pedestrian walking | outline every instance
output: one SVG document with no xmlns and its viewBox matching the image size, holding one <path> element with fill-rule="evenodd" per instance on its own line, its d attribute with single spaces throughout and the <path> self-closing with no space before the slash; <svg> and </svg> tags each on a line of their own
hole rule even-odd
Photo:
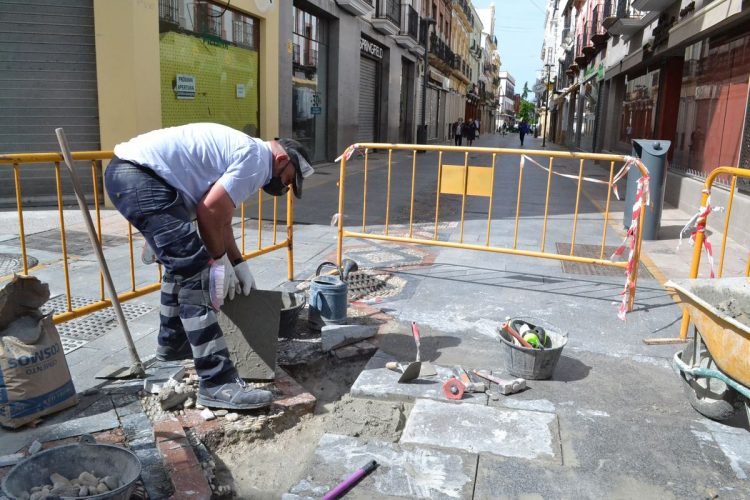
<svg viewBox="0 0 750 500">
<path fill-rule="evenodd" d="M 463 134 L 467 141 L 467 146 L 471 146 L 476 137 L 477 130 L 475 122 L 473 120 L 469 120 L 469 122 L 464 124 L 463 129 Z"/>
<path fill-rule="evenodd" d="M 522 147 L 524 144 L 524 140 L 525 136 L 529 131 L 529 126 L 525 120 L 522 120 L 521 124 L 519 126 L 519 133 L 520 143 Z"/>
<path fill-rule="evenodd" d="M 291 139 L 261 140 L 221 124 L 197 123 L 152 131 L 115 146 L 114 155 L 105 172 L 105 185 L 111 200 L 119 212 L 142 233 L 148 245 L 164 268 L 161 290 L 160 328 L 156 356 L 159 360 L 170 361 L 193 358 L 200 381 L 197 402 L 209 408 L 249 409 L 270 406 L 272 399 L 272 392 L 250 388 L 237 374 L 215 314 L 228 296 L 230 300 L 238 293 L 248 295 L 255 286 L 254 277 L 236 245 L 231 223 L 234 210 L 246 199 L 261 189 L 274 196 L 282 196 L 291 187 L 296 197 L 301 197 L 303 180 L 313 173 L 308 152 L 299 142 Z M 192 222 L 197 219 L 198 232 Z"/>
<path fill-rule="evenodd" d="M 463 122 L 463 118 L 459 117 L 456 122 L 453 123 L 452 132 L 454 136 L 454 141 L 456 146 L 462 146 Z"/>
</svg>

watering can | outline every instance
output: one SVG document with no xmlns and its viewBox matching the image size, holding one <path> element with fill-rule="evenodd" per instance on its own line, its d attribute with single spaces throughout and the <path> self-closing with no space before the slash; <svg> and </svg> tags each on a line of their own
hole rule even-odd
<svg viewBox="0 0 750 500">
<path fill-rule="evenodd" d="M 319 329 L 328 324 L 344 324 L 347 318 L 348 292 L 348 287 L 346 282 L 349 272 L 356 270 L 357 266 L 355 262 L 349 259 L 345 259 L 342 268 L 331 262 L 325 262 L 319 265 L 316 271 L 316 275 L 311 281 L 309 291 L 309 322 L 313 328 Z M 331 274 L 321 274 L 322 269 L 331 266 L 338 270 L 338 276 Z"/>
</svg>

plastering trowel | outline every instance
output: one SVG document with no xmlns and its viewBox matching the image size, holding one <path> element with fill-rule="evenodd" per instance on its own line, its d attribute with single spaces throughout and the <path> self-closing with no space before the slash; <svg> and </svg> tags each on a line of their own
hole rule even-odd
<svg viewBox="0 0 750 500">
<path fill-rule="evenodd" d="M 408 382 L 421 377 L 428 377 L 437 375 L 436 371 L 430 362 L 422 362 L 420 351 L 420 334 L 416 322 L 412 322 L 411 326 L 417 349 L 416 360 L 405 366 L 399 364 L 395 362 L 390 362 L 386 364 L 386 368 L 398 371 L 402 371 L 402 374 L 398 381 L 399 383 Z"/>
</svg>

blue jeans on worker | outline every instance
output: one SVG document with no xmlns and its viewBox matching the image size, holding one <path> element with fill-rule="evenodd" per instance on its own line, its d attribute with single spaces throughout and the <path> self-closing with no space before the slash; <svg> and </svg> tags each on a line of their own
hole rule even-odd
<svg viewBox="0 0 750 500">
<path fill-rule="evenodd" d="M 212 385 L 233 381 L 237 374 L 232 362 L 215 313 L 210 304 L 209 289 L 209 267 L 210 257 L 192 221 L 192 217 L 181 194 L 148 168 L 113 157 L 105 172 L 105 187 L 114 206 L 132 225 L 138 229 L 154 251 L 158 260 L 164 267 L 161 289 L 161 296 L 159 344 L 177 348 L 184 343 L 186 335 L 191 347 L 197 372 L 203 382 Z"/>
</svg>

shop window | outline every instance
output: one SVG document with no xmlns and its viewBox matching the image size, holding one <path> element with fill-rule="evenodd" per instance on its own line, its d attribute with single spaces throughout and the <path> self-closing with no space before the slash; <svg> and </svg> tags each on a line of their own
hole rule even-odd
<svg viewBox="0 0 750 500">
<path fill-rule="evenodd" d="M 292 84 L 293 92 L 292 115 L 292 127 L 293 137 L 307 147 L 314 161 L 322 161 L 326 159 L 326 128 L 328 101 L 326 89 L 327 81 L 327 59 L 326 54 L 327 40 L 324 20 L 299 8 L 293 7 L 293 23 Z"/>
<path fill-rule="evenodd" d="M 704 40 L 687 48 L 685 52 L 675 148 L 672 167 L 689 174 L 704 178 L 718 166 L 743 166 L 740 159 L 748 157 L 748 144 L 743 144 L 743 133 L 745 129 L 745 117 L 748 107 L 748 80 L 750 76 L 750 35 L 745 35 L 732 39 Z"/>
<path fill-rule="evenodd" d="M 659 85 L 659 70 L 657 70 L 635 78 L 626 82 L 625 100 L 623 102 L 619 136 L 620 140 L 629 145 L 632 139 L 653 139 L 655 120 L 655 112 L 657 105 Z"/>
</svg>

